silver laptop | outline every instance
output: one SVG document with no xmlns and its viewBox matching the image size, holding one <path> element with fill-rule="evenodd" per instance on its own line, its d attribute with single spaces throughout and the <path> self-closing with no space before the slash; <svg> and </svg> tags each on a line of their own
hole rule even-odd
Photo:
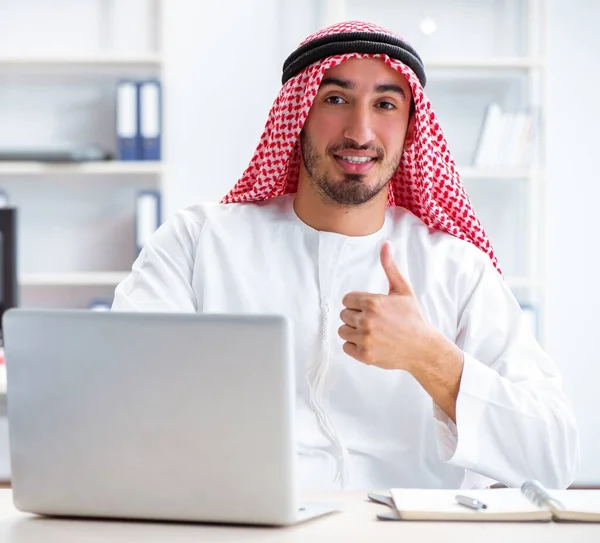
<svg viewBox="0 0 600 543">
<path fill-rule="evenodd" d="M 249 316 L 10 309 L 3 317 L 7 379 L 7 401 L 13 494 L 16 508 L 37 514 L 273 525 L 291 524 L 336 510 L 333 504 L 302 504 L 297 495 L 293 422 L 295 387 L 290 325 L 282 316 Z"/>
</svg>

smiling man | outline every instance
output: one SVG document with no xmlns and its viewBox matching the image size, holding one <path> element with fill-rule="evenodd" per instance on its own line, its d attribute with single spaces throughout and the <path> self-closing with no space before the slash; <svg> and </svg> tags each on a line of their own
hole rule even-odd
<svg viewBox="0 0 600 543">
<path fill-rule="evenodd" d="M 565 487 L 573 480 L 578 461 L 578 439 L 572 409 L 562 391 L 559 371 L 531 335 L 519 306 L 501 276 L 495 255 L 464 191 L 444 137 L 424 92 L 425 76 L 422 60 L 408 43 L 379 26 L 355 22 L 329 27 L 311 36 L 285 61 L 282 86 L 251 164 L 221 204 L 199 204 L 183 210 L 154 234 L 135 263 L 131 275 L 116 288 L 113 309 L 226 313 L 280 313 L 293 322 L 297 383 L 297 431 L 300 477 L 302 488 L 481 487 L 497 481 L 513 486 L 534 478 L 551 487 Z"/>
</svg>

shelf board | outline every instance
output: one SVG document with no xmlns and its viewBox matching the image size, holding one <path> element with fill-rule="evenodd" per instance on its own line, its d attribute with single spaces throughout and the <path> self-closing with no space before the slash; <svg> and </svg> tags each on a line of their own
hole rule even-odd
<svg viewBox="0 0 600 543">
<path fill-rule="evenodd" d="M 77 272 L 29 274 L 21 274 L 19 278 L 20 285 L 25 286 L 115 286 L 129 275 L 130 271 L 111 271 L 107 272 Z M 526 277 L 513 276 L 504 278 L 511 288 L 538 288 L 539 284 L 537 280 Z"/>
<path fill-rule="evenodd" d="M 121 56 L 117 55 L 61 56 L 14 56 L 0 57 L 0 69 L 5 68 L 30 69 L 49 68 L 55 69 L 84 68 L 158 67 L 164 62 L 161 54 L 146 54 L 142 55 Z M 541 68 L 545 66 L 544 60 L 527 57 L 499 57 L 495 58 L 469 59 L 423 59 L 426 69 L 455 68 L 480 69 L 490 68 L 495 69 L 516 69 Z"/>
<path fill-rule="evenodd" d="M 457 169 L 462 179 L 529 179 L 535 177 L 541 177 L 545 173 L 541 170 L 535 170 L 523 168 L 489 167 L 479 167 L 467 166 L 463 167 L 457 166 Z"/>
<path fill-rule="evenodd" d="M 0 175 L 147 175 L 151 174 L 158 175 L 163 172 L 163 163 L 154 161 L 115 161 L 72 163 L 15 162 L 0 162 Z M 469 166 L 457 167 L 462 178 L 522 179 L 542 176 L 544 172 L 540 170 L 532 170 L 516 168 L 486 168 Z"/>
<path fill-rule="evenodd" d="M 162 63 L 162 56 L 158 54 L 124 56 L 110 55 L 72 56 L 40 56 L 4 57 L 0 56 L 0 68 L 12 68 L 25 69 L 50 68 L 54 69 L 71 68 L 109 68 L 132 67 L 159 67 Z"/>
<path fill-rule="evenodd" d="M 528 277 L 513 276 L 511 277 L 505 277 L 506 282 L 510 288 L 520 288 L 537 289 L 541 286 L 538 280 Z"/>
<path fill-rule="evenodd" d="M 115 286 L 128 276 L 129 271 L 111 271 L 107 272 L 87 272 L 53 273 L 24 273 L 19 276 L 19 282 L 21 286 Z"/>
<path fill-rule="evenodd" d="M 162 162 L 150 161 L 100 161 L 98 162 L 66 163 L 22 162 L 0 162 L 0 175 L 150 175 L 148 174 L 157 175 L 162 173 Z"/>
<path fill-rule="evenodd" d="M 476 59 L 424 59 L 425 69 L 519 69 L 525 69 L 542 68 L 546 66 L 544 60 L 526 57 L 497 57 L 499 58 Z"/>
</svg>

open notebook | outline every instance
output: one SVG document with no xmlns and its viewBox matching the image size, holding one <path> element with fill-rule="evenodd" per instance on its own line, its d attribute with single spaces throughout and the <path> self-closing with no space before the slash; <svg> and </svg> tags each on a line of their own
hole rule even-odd
<svg viewBox="0 0 600 543">
<path fill-rule="evenodd" d="M 592 490 L 558 490 L 546 491 L 539 483 L 527 482 L 521 489 L 515 488 L 468 490 L 390 489 L 399 520 L 482 521 L 567 521 L 600 522 L 600 491 Z M 478 510 L 470 509 L 457 503 L 456 495 L 464 495 L 484 503 L 488 507 Z"/>
</svg>

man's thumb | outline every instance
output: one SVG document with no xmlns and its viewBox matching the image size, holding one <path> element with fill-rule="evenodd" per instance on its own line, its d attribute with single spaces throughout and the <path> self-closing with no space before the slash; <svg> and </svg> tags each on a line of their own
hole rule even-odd
<svg viewBox="0 0 600 543">
<path fill-rule="evenodd" d="M 412 289 L 407 281 L 403 277 L 398 268 L 393 257 L 390 243 L 386 241 L 382 244 L 380 256 L 381 258 L 381 263 L 386 274 L 389 284 L 389 294 L 413 295 Z"/>
</svg>

